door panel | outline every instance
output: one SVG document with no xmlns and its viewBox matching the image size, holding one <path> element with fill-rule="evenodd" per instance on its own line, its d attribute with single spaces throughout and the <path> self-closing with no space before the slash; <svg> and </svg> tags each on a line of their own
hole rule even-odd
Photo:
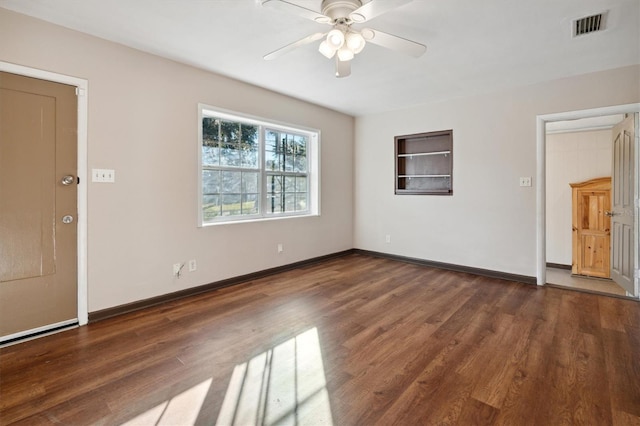
<svg viewBox="0 0 640 426">
<path fill-rule="evenodd" d="M 633 258 L 634 254 L 633 238 L 634 232 L 634 208 L 633 204 L 634 196 L 634 117 L 630 115 L 613 129 L 613 152 L 612 185 L 613 190 L 612 205 L 612 211 L 611 278 L 628 292 L 634 294 Z"/>
<path fill-rule="evenodd" d="M 573 246 L 572 261 L 572 274 L 583 275 L 604 278 L 610 278 L 610 220 L 607 214 L 611 205 L 611 177 L 602 177 L 583 182 L 569 184 L 572 188 L 572 242 Z"/>
<path fill-rule="evenodd" d="M 609 191 L 600 191 L 596 190 L 582 194 L 582 223 L 580 235 L 582 239 L 579 263 L 579 274 L 607 278 L 609 277 L 609 256 L 610 234 L 610 222 L 604 212 L 610 208 L 610 198 Z"/>
<path fill-rule="evenodd" d="M 77 101 L 74 87 L 6 73 L 0 73 L 0 337 L 21 333 L 77 318 L 77 241 L 76 216 L 77 112 Z M 63 185 L 61 180 L 64 175 L 74 175 L 73 184 Z M 68 225 L 61 222 L 64 215 L 71 215 L 75 220 Z"/>
<path fill-rule="evenodd" d="M 3 104 L 4 118 L 10 125 L 2 125 L 2 145 L 0 169 L 0 185 L 2 197 L 2 217 L 0 221 L 2 240 L 0 247 L 0 282 L 50 275 L 54 272 L 54 224 L 52 219 L 55 212 L 55 194 L 52 187 L 55 176 L 55 165 L 50 159 L 55 157 L 55 135 L 52 131 L 53 120 L 43 120 L 41 126 L 32 124 L 39 117 L 26 113 L 32 105 L 35 113 L 42 111 L 44 117 L 55 117 L 55 99 L 0 88 L 0 95 Z M 25 172 L 24 164 L 38 165 L 34 173 Z"/>
</svg>

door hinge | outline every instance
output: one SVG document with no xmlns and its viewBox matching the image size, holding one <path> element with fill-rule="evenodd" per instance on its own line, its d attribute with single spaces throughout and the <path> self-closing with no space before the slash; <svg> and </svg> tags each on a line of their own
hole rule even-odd
<svg viewBox="0 0 640 426">
<path fill-rule="evenodd" d="M 86 90 L 82 88 L 78 87 L 76 87 L 76 96 L 85 96 Z"/>
</svg>

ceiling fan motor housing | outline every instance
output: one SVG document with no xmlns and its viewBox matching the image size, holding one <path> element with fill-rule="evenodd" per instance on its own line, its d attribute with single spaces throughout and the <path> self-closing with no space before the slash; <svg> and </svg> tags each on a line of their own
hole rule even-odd
<svg viewBox="0 0 640 426">
<path fill-rule="evenodd" d="M 321 4 L 322 15 L 323 14 L 329 17 L 335 21 L 346 18 L 355 10 L 362 6 L 362 0 L 323 0 Z"/>
</svg>

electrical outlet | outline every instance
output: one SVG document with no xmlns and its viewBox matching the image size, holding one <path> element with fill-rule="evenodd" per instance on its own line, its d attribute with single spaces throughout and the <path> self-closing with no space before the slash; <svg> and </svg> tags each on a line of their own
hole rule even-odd
<svg viewBox="0 0 640 426">
<path fill-rule="evenodd" d="M 386 243 L 390 243 L 391 242 L 391 238 L 389 234 L 388 233 L 385 237 L 385 241 Z"/>
<path fill-rule="evenodd" d="M 197 263 L 195 259 L 191 259 L 193 260 L 189 260 L 188 264 L 189 272 L 193 272 L 197 270 Z"/>
<path fill-rule="evenodd" d="M 283 244 L 282 243 L 278 243 L 277 246 L 277 251 L 278 253 L 282 253 L 284 251 L 283 246 Z"/>
<path fill-rule="evenodd" d="M 531 187 L 532 185 L 532 178 L 530 177 L 520 177 L 520 187 Z"/>
</svg>

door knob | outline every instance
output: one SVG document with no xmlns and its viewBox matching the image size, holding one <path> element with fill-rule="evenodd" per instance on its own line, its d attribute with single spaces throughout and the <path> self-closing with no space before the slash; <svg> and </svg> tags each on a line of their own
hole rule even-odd
<svg viewBox="0 0 640 426">
<path fill-rule="evenodd" d="M 609 217 L 612 217 L 618 214 L 619 213 L 617 213 L 613 211 L 605 211 L 605 215 Z"/>
<path fill-rule="evenodd" d="M 72 223 L 74 219 L 73 216 L 69 215 L 66 215 L 62 217 L 62 221 L 64 224 L 68 224 Z"/>
<path fill-rule="evenodd" d="M 61 183 L 64 185 L 70 185 L 75 181 L 74 176 L 70 175 L 67 175 L 62 178 Z"/>
</svg>

